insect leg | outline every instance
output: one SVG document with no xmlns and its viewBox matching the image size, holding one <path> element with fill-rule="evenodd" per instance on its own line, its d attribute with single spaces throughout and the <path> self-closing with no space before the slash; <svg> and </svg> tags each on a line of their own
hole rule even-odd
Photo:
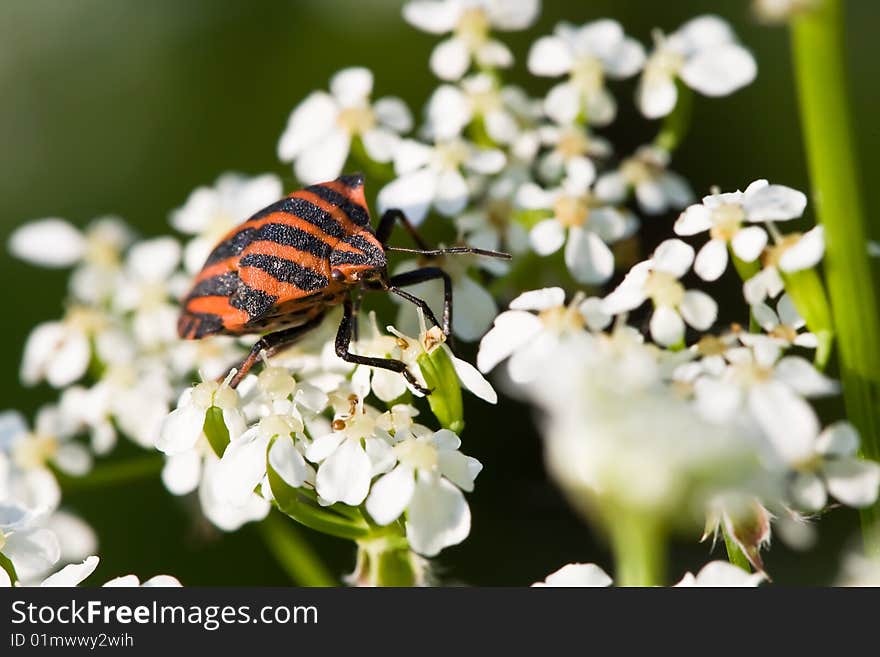
<svg viewBox="0 0 880 657">
<path fill-rule="evenodd" d="M 402 374 L 407 381 L 416 389 L 423 394 L 430 394 L 430 390 L 421 386 L 413 375 L 407 368 L 405 363 L 399 360 L 364 356 L 351 353 L 349 350 L 352 338 L 353 305 L 351 299 L 346 298 L 343 304 L 343 317 L 335 341 L 335 349 L 338 356 L 347 362 L 385 369 Z"/>
<path fill-rule="evenodd" d="M 388 283 L 388 290 L 408 300 L 422 308 L 428 318 L 441 328 L 447 337 L 451 335 L 452 313 L 452 281 L 448 273 L 438 267 L 425 267 L 418 269 L 398 274 L 389 278 Z M 398 288 L 437 279 L 442 277 L 444 288 L 444 296 L 443 319 L 442 324 L 438 322 L 425 301 L 401 290 Z"/>
<path fill-rule="evenodd" d="M 260 356 L 261 352 L 265 351 L 267 356 L 272 356 L 299 339 L 305 334 L 318 326 L 324 318 L 324 313 L 299 326 L 278 331 L 264 336 L 256 342 L 247 356 L 238 367 L 236 373 L 230 382 L 230 388 L 236 388 L 256 363 Z"/>
<path fill-rule="evenodd" d="M 404 228 L 418 246 L 420 250 L 429 250 L 430 248 L 419 234 L 415 226 L 411 223 L 403 212 L 398 209 L 388 209 L 382 216 L 376 231 L 376 237 L 383 246 L 387 246 L 390 235 L 396 221 L 399 221 Z"/>
</svg>

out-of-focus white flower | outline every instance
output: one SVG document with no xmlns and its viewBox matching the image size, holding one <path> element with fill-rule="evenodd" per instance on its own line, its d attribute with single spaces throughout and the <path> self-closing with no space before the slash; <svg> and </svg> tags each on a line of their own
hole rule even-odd
<svg viewBox="0 0 880 657">
<path fill-rule="evenodd" d="M 569 74 L 569 79 L 553 87 L 545 99 L 545 113 L 559 124 L 573 123 L 582 112 L 588 123 L 601 126 L 610 123 L 616 115 L 616 102 L 605 86 L 605 78 L 622 79 L 636 74 L 644 65 L 645 53 L 641 44 L 625 35 L 619 23 L 609 19 L 602 19 L 577 27 L 567 23 L 557 24 L 553 35 L 540 38 L 532 45 L 528 58 L 528 68 L 535 75 L 554 77 Z"/>
<path fill-rule="evenodd" d="M 816 348 L 818 344 L 817 337 L 812 333 L 799 331 L 807 325 L 805 321 L 799 314 L 789 294 L 783 294 L 778 301 L 775 311 L 763 302 L 751 307 L 752 315 L 758 323 L 770 336 L 786 343 L 806 348 Z"/>
<path fill-rule="evenodd" d="M 792 273 L 815 267 L 821 260 L 825 251 L 824 234 L 824 226 L 818 225 L 804 233 L 791 233 L 779 238 L 776 243 L 767 248 L 763 260 L 763 267 L 759 272 L 743 283 L 743 293 L 746 300 L 750 305 L 756 305 L 770 298 L 776 298 L 784 289 L 783 273 Z"/>
<path fill-rule="evenodd" d="M 518 119 L 514 108 L 509 107 L 512 91 L 500 88 L 493 77 L 484 73 L 477 73 L 462 80 L 460 87 L 447 84 L 442 85 L 435 90 L 428 103 L 427 110 L 428 123 L 427 128 L 433 139 L 445 140 L 460 136 L 463 130 L 475 120 L 481 119 L 487 135 L 498 144 L 512 144 L 520 134 Z"/>
<path fill-rule="evenodd" d="M 609 587 L 612 583 L 612 578 L 600 567 L 592 563 L 571 563 L 564 566 L 547 576 L 544 581 L 533 583 L 532 587 Z"/>
<path fill-rule="evenodd" d="M 57 406 L 45 405 L 36 414 L 33 431 L 29 430 L 23 417 L 15 411 L 4 411 L 1 422 L 3 429 L 0 438 L 0 449 L 8 454 L 13 464 L 22 471 L 45 469 L 51 464 L 63 472 L 73 476 L 80 476 L 86 474 L 92 466 L 92 458 L 88 449 L 83 445 L 73 440 L 78 426 Z"/>
<path fill-rule="evenodd" d="M 505 154 L 496 149 L 482 149 L 458 137 L 444 141 L 440 141 L 433 146 L 412 140 L 403 140 L 396 150 L 394 157 L 395 170 L 398 177 L 383 187 L 378 194 L 378 204 L 380 213 L 392 208 L 401 209 L 413 223 L 418 224 L 422 222 L 432 207 L 442 215 L 451 217 L 463 210 L 466 206 L 470 195 L 468 183 L 461 170 L 479 174 L 496 174 L 505 166 Z"/>
<path fill-rule="evenodd" d="M 482 338 L 477 358 L 478 368 L 483 372 L 487 372 L 509 357 L 508 372 L 512 380 L 517 383 L 525 383 L 535 378 L 544 359 L 558 348 L 570 336 L 581 332 L 587 327 L 593 330 L 601 330 L 609 324 L 611 318 L 600 311 L 597 298 L 584 299 L 582 295 L 576 295 L 569 305 L 565 307 L 565 291 L 561 288 L 555 287 L 525 292 L 510 302 L 510 310 L 501 313 L 495 320 L 493 328 Z"/>
<path fill-rule="evenodd" d="M 876 587 L 880 586 L 880 560 L 859 554 L 849 554 L 844 558 L 842 570 L 836 583 L 837 586 L 856 587 Z"/>
<path fill-rule="evenodd" d="M 87 371 L 91 357 L 90 339 L 100 334 L 107 325 L 107 318 L 99 311 L 82 306 L 75 306 L 68 309 L 63 320 L 45 322 L 37 325 L 28 336 L 25 346 L 20 372 L 21 381 L 27 385 L 34 385 L 44 380 L 56 388 L 63 388 L 83 377 Z"/>
<path fill-rule="evenodd" d="M 212 186 L 201 186 L 192 191 L 184 204 L 171 213 L 170 223 L 179 232 L 194 237 L 185 245 L 184 262 L 187 272 L 194 275 L 201 269 L 211 250 L 234 226 L 248 218 L 258 211 L 281 198 L 283 191 L 280 179 L 271 173 L 250 177 L 235 173 L 223 173 Z"/>
<path fill-rule="evenodd" d="M 435 34 L 454 33 L 451 37 L 440 42 L 434 49 L 430 58 L 430 69 L 439 77 L 446 80 L 457 80 L 467 72 L 473 59 L 481 69 L 510 67 L 514 57 L 505 45 L 490 37 L 490 29 L 505 31 L 525 29 L 534 23 L 540 10 L 540 0 L 412 0 L 403 6 L 403 16 L 406 21 L 418 29 Z"/>
<path fill-rule="evenodd" d="M 142 582 L 134 573 L 129 575 L 121 576 L 107 581 L 102 587 L 181 587 L 182 585 L 177 578 L 169 575 L 156 575 Z"/>
<path fill-rule="evenodd" d="M 39 583 L 39 587 L 63 587 L 68 588 L 78 586 L 94 572 L 99 564 L 98 556 L 91 555 L 86 557 L 82 562 L 69 564 L 57 572 L 47 577 Z M 175 577 L 167 575 L 157 575 L 141 583 L 138 577 L 134 575 L 127 575 L 107 581 L 103 586 L 108 587 L 181 587 L 180 582 Z M 8 579 L 3 580 L 4 571 L 0 568 L 0 587 L 11 585 Z"/>
<path fill-rule="evenodd" d="M 697 407 L 703 416 L 718 424 L 751 418 L 762 431 L 777 458 L 784 464 L 797 465 L 808 461 L 813 457 L 820 424 L 815 412 L 804 398 L 826 396 L 838 392 L 837 384 L 816 370 L 810 362 L 798 356 L 787 356 L 780 358 L 781 349 L 778 342 L 764 336 L 750 334 L 740 336 L 753 346 L 727 349 L 724 356 L 730 364 L 718 374 L 701 376 L 693 383 Z"/>
<path fill-rule="evenodd" d="M 550 150 L 538 160 L 538 172 L 547 183 L 557 183 L 563 176 L 577 186 L 586 187 L 592 184 L 596 176 L 596 168 L 593 160 L 610 156 L 613 149 L 608 141 L 591 133 L 585 126 L 574 124 L 565 126 L 553 125 L 542 126 L 539 130 L 542 145 Z"/>
<path fill-rule="evenodd" d="M 203 429 L 207 411 L 214 406 L 221 409 L 225 425 L 229 433 L 230 441 L 241 435 L 245 429 L 245 422 L 239 407 L 239 397 L 236 391 L 228 386 L 228 376 L 225 382 L 205 381 L 184 391 L 181 395 L 176 409 L 169 414 L 162 425 L 156 447 L 170 456 L 191 449 L 204 434 Z"/>
<path fill-rule="evenodd" d="M 639 148 L 634 155 L 624 160 L 616 170 L 602 174 L 596 182 L 595 191 L 598 197 L 610 203 L 619 204 L 625 202 L 630 190 L 634 191 L 640 208 L 644 213 L 653 215 L 661 214 L 673 209 L 682 209 L 693 200 L 693 193 L 687 181 L 680 175 L 668 169 L 670 157 L 669 152 L 656 146 L 646 145 Z"/>
<path fill-rule="evenodd" d="M 757 65 L 751 53 L 737 43 L 736 36 L 726 21 L 716 16 L 705 15 L 690 20 L 673 33 L 665 37 L 660 31 L 655 33 L 655 48 L 648 58 L 637 91 L 637 102 L 643 114 L 651 119 L 668 115 L 676 105 L 678 94 L 676 78 L 680 79 L 689 87 L 707 96 L 715 97 L 728 95 L 752 82 L 757 74 Z"/>
<path fill-rule="evenodd" d="M 467 210 L 454 219 L 461 241 L 474 247 L 490 250 L 501 250 L 514 254 L 521 254 L 528 250 L 528 234 L 523 225 L 513 217 L 516 210 L 514 201 L 516 190 L 531 177 L 522 167 L 509 167 L 489 184 L 482 202 L 472 209 Z M 502 260 L 482 258 L 479 261 L 480 267 L 495 275 L 504 275 L 509 269 L 509 263 Z"/>
<path fill-rule="evenodd" d="M 728 562 L 722 561 L 712 561 L 702 567 L 696 576 L 689 572 L 674 586 L 679 587 L 710 587 L 714 588 L 727 587 L 756 587 L 767 578 L 763 572 L 750 573 Z"/>
<path fill-rule="evenodd" d="M 201 481 L 199 483 L 198 495 L 201 508 L 208 520 L 222 531 L 232 532 L 238 530 L 241 526 L 249 522 L 262 520 L 270 511 L 270 501 L 253 492 L 238 504 L 231 504 L 227 495 L 217 496 L 220 487 L 217 482 L 220 471 L 220 462 L 212 450 L 205 450 L 206 454 L 202 463 Z"/>
<path fill-rule="evenodd" d="M 311 184 L 337 178 L 342 171 L 349 154 L 353 139 L 360 139 L 368 156 L 376 162 L 391 162 L 402 133 L 408 132 L 412 127 L 412 116 L 403 101 L 395 97 L 385 97 L 371 103 L 370 98 L 373 87 L 373 74 L 366 68 L 353 67 L 338 71 L 330 80 L 330 94 L 322 91 L 312 93 L 293 110 L 278 145 L 278 155 L 281 162 L 294 162 L 294 172 L 302 183 Z"/>
<path fill-rule="evenodd" d="M 704 292 L 697 290 L 686 290 L 680 280 L 689 269 L 694 260 L 694 249 L 678 239 L 669 239 L 660 244 L 650 259 L 634 266 L 616 289 L 603 299 L 603 309 L 606 314 L 615 315 L 635 309 L 650 298 L 655 308 L 650 323 L 651 336 L 658 344 L 666 346 L 679 344 L 684 340 L 685 323 L 700 331 L 706 331 L 716 320 L 718 307 L 714 299 Z"/>
<path fill-rule="evenodd" d="M 402 438 L 399 431 L 394 436 L 393 455 L 397 462 L 394 468 L 375 481 L 366 502 L 367 511 L 379 525 L 388 525 L 406 512 L 406 532 L 409 543 L 413 550 L 425 556 L 434 556 L 446 547 L 460 543 L 470 532 L 470 510 L 461 491 L 472 492 L 475 478 L 482 468 L 480 462 L 459 452 L 460 440 L 453 432 L 444 429 L 433 433 L 410 434 Z"/>
<path fill-rule="evenodd" d="M 764 23 L 773 24 L 779 24 L 784 23 L 799 15 L 815 10 L 820 4 L 819 0 L 753 0 L 753 10 L 758 19 Z"/>
<path fill-rule="evenodd" d="M 690 205 L 676 221 L 674 229 L 677 235 L 688 236 L 708 231 L 711 239 L 701 249 L 694 264 L 694 271 L 706 281 L 715 281 L 725 272 L 728 262 L 728 244 L 739 259 L 745 262 L 752 262 L 760 256 L 767 244 L 767 233 L 762 227 L 744 224 L 785 221 L 801 217 L 808 201 L 803 193 L 782 185 L 770 185 L 767 180 L 760 179 L 750 184 L 744 192 L 716 193 L 704 197 L 701 204 Z"/>
<path fill-rule="evenodd" d="M 517 197 L 518 205 L 529 210 L 549 210 L 553 215 L 534 224 L 529 234 L 530 244 L 535 252 L 545 257 L 565 246 L 564 257 L 566 265 L 574 278 L 581 283 L 598 284 L 606 282 L 614 272 L 614 256 L 608 245 L 630 236 L 638 226 L 638 219 L 628 211 L 603 204 L 589 189 L 592 179 L 588 172 L 579 179 L 566 178 L 560 187 L 546 190 L 533 183 L 527 183 L 520 188 Z"/>
<path fill-rule="evenodd" d="M 868 506 L 876 501 L 880 484 L 880 466 L 877 462 L 858 458 L 859 434 L 849 422 L 841 421 L 828 426 L 815 440 L 813 456 L 802 463 L 790 486 L 791 495 L 797 508 L 812 512 L 820 510 L 826 505 L 828 493 L 842 503 L 857 508 Z"/>
</svg>

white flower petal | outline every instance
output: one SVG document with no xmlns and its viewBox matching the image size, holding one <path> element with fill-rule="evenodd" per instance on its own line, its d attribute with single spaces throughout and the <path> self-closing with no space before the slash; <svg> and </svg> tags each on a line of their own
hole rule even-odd
<svg viewBox="0 0 880 657">
<path fill-rule="evenodd" d="M 679 310 L 684 320 L 691 326 L 700 331 L 704 331 L 708 330 L 717 318 L 718 310 L 718 306 L 715 300 L 707 294 L 699 290 L 689 290 L 685 293 L 681 304 Z"/>
<path fill-rule="evenodd" d="M 816 443 L 816 451 L 827 456 L 840 457 L 853 456 L 857 452 L 860 442 L 859 434 L 853 425 L 846 421 L 838 421 L 827 427 L 819 436 Z"/>
<path fill-rule="evenodd" d="M 431 70 L 441 79 L 452 81 L 459 80 L 466 72 L 470 64 L 470 52 L 465 41 L 454 36 L 441 42 L 436 45 L 431 54 L 429 62 Z"/>
<path fill-rule="evenodd" d="M 811 406 L 787 386 L 779 382 L 771 382 L 752 387 L 749 393 L 748 402 L 751 413 L 760 425 L 771 444 L 784 462 L 790 464 L 802 462 L 812 456 L 819 427 L 817 418 Z"/>
<path fill-rule="evenodd" d="M 774 221 L 784 221 L 801 217 L 808 201 L 804 193 L 782 185 L 767 185 L 751 193 L 747 190 L 744 196 L 743 208 L 749 221 L 755 222 Z"/>
<path fill-rule="evenodd" d="M 880 485 L 880 464 L 873 461 L 863 460 L 852 458 L 845 458 L 826 462 L 823 466 L 822 470 L 830 494 L 847 506 L 859 508 L 875 503 Z"/>
<path fill-rule="evenodd" d="M 365 150 L 369 158 L 377 162 L 389 162 L 393 159 L 396 148 L 400 141 L 399 136 L 390 130 L 379 128 L 374 128 L 363 133 L 361 137 Z"/>
<path fill-rule="evenodd" d="M 679 217 L 674 224 L 674 231 L 677 235 L 686 236 L 694 235 L 701 232 L 709 230 L 712 226 L 712 215 L 710 209 L 701 204 L 690 205 Z"/>
<path fill-rule="evenodd" d="M 569 270 L 574 278 L 579 282 L 589 284 L 600 284 L 606 282 L 614 272 L 614 256 L 609 247 L 593 232 L 576 226 L 569 229 L 569 236 L 565 248 L 565 261 Z"/>
<path fill-rule="evenodd" d="M 811 473 L 797 473 L 791 483 L 789 489 L 792 501 L 798 509 L 811 512 L 815 512 L 821 510 L 825 505 L 827 501 L 827 497 L 825 486 L 820 478 Z"/>
<path fill-rule="evenodd" d="M 465 179 L 458 170 L 450 170 L 442 173 L 437 180 L 437 185 L 434 205 L 438 212 L 446 216 L 454 216 L 465 208 L 468 198 L 468 188 Z"/>
<path fill-rule="evenodd" d="M 581 99 L 579 90 L 575 85 L 569 82 L 564 82 L 554 86 L 548 93 L 544 102 L 544 110 L 548 117 L 561 125 L 571 124 L 577 117 L 581 109 Z"/>
<path fill-rule="evenodd" d="M 457 311 L 453 316 L 453 331 L 455 335 L 466 341 L 474 341 L 482 337 L 492 323 L 497 313 L 498 309 L 493 297 L 488 291 L 467 275 L 463 275 L 453 280 L 453 294 L 456 301 Z"/>
<path fill-rule="evenodd" d="M 162 481 L 168 491 L 175 495 L 183 495 L 194 491 L 198 486 L 201 476 L 201 457 L 196 449 L 191 449 L 169 456 L 166 460 L 161 473 Z"/>
<path fill-rule="evenodd" d="M 542 311 L 551 308 L 562 306 L 565 302 L 565 291 L 560 287 L 548 287 L 540 289 L 527 291 L 514 298 L 510 303 L 508 307 L 512 310 L 523 310 Z"/>
<path fill-rule="evenodd" d="M 350 143 L 350 134 L 340 129 L 333 129 L 319 141 L 309 146 L 307 150 L 300 154 L 294 164 L 294 170 L 297 177 L 301 182 L 307 185 L 332 180 L 339 177 L 349 153 Z"/>
<path fill-rule="evenodd" d="M 178 579 L 169 575 L 157 575 L 143 582 L 142 587 L 161 587 L 165 588 L 172 587 L 178 587 L 182 586 Z"/>
<path fill-rule="evenodd" d="M 614 204 L 623 202 L 626 198 L 628 187 L 627 179 L 618 171 L 611 171 L 600 176 L 597 180 L 594 189 L 597 198 L 605 202 Z"/>
<path fill-rule="evenodd" d="M 678 92 L 674 78 L 669 74 L 646 73 L 640 81 L 636 91 L 636 99 L 638 107 L 644 116 L 650 119 L 656 119 L 668 115 L 674 108 L 677 102 Z"/>
<path fill-rule="evenodd" d="M 372 92 L 373 84 L 373 75 L 370 70 L 362 67 L 350 67 L 339 71 L 331 78 L 329 86 L 332 94 L 342 106 L 346 107 L 363 104 Z"/>
<path fill-rule="evenodd" d="M 485 3 L 485 10 L 491 26 L 496 29 L 505 31 L 526 29 L 535 23 L 542 7 L 540 0 L 513 0 L 511 1 L 493 2 Z"/>
<path fill-rule="evenodd" d="M 836 394 L 840 391 L 838 384 L 818 371 L 810 362 L 800 356 L 786 356 L 777 363 L 774 370 L 774 375 L 776 379 L 785 383 L 795 391 L 806 397 L 816 397 Z"/>
<path fill-rule="evenodd" d="M 409 132 L 413 127 L 413 117 L 408 107 L 404 101 L 397 97 L 384 97 L 377 100 L 373 105 L 373 110 L 379 123 L 401 134 Z"/>
<path fill-rule="evenodd" d="M 438 2 L 434 0 L 413 0 L 403 5 L 402 13 L 404 20 L 420 30 L 431 33 L 440 34 L 451 32 L 456 26 L 461 16 L 463 8 L 461 4 L 453 2 Z"/>
<path fill-rule="evenodd" d="M 651 260 L 654 270 L 665 272 L 671 274 L 677 278 L 681 278 L 688 270 L 694 261 L 694 249 L 689 244 L 677 239 L 669 239 L 662 242 L 655 250 L 652 256 Z"/>
<path fill-rule="evenodd" d="M 458 87 L 444 83 L 436 89 L 429 100 L 427 108 L 427 114 L 432 133 L 436 140 L 447 140 L 458 137 L 471 120 L 473 113 L 470 101 Z"/>
<path fill-rule="evenodd" d="M 316 478 L 316 489 L 319 495 L 329 502 L 334 503 L 340 501 L 352 506 L 357 506 L 363 502 L 369 492 L 372 463 L 358 440 L 346 439 L 319 467 Z"/>
<path fill-rule="evenodd" d="M 705 565 L 699 572 L 696 577 L 686 575 L 676 586 L 704 587 L 756 587 L 767 577 L 761 572 L 752 574 L 726 561 L 714 561 Z"/>
<path fill-rule="evenodd" d="M 736 44 L 729 44 L 701 52 L 686 61 L 680 72 L 681 79 L 692 88 L 707 96 L 722 96 L 727 95 L 749 84 L 756 78 L 757 66 L 754 58 L 748 50 Z"/>
<path fill-rule="evenodd" d="M 467 492 L 473 491 L 475 478 L 482 469 L 482 464 L 477 460 L 458 451 L 448 450 L 439 450 L 438 455 L 438 469 L 442 475 L 461 489 Z"/>
<path fill-rule="evenodd" d="M 566 235 L 565 230 L 561 223 L 554 218 L 550 218 L 539 222 L 532 228 L 529 234 L 529 240 L 533 250 L 539 255 L 544 256 L 554 253 L 560 249 L 565 242 Z"/>
<path fill-rule="evenodd" d="M 214 481 L 216 488 L 215 494 L 218 499 L 225 500 L 234 505 L 244 505 L 266 474 L 266 465 L 269 437 L 260 431 L 259 426 L 255 426 L 228 444 L 217 466 Z"/>
<path fill-rule="evenodd" d="M 308 460 L 314 463 L 319 463 L 331 455 L 345 439 L 345 434 L 338 432 L 333 432 L 316 437 L 306 449 L 305 455 Z"/>
<path fill-rule="evenodd" d="M 678 344 L 684 339 L 684 323 L 681 317 L 674 309 L 665 306 L 661 306 L 656 308 L 650 321 L 650 330 L 652 338 L 659 344 L 663 346 L 669 346 Z"/>
<path fill-rule="evenodd" d="M 703 280 L 711 282 L 717 280 L 725 271 L 729 261 L 726 241 L 722 239 L 712 239 L 703 246 L 698 253 L 694 263 L 694 270 Z"/>
<path fill-rule="evenodd" d="M 784 250 L 779 260 L 779 268 L 786 272 L 794 272 L 811 268 L 818 264 L 824 253 L 825 246 L 824 241 L 824 227 L 820 225 L 806 232 L 797 243 Z"/>
<path fill-rule="evenodd" d="M 399 209 L 416 225 L 422 222 L 426 217 L 437 188 L 437 174 L 428 169 L 423 169 L 403 175 L 388 184 L 380 190 L 378 197 L 378 203 L 380 214 L 389 209 Z"/>
<path fill-rule="evenodd" d="M 589 329 L 593 331 L 600 331 L 605 329 L 612 321 L 612 317 L 605 312 L 603 303 L 601 299 L 597 297 L 589 297 L 582 302 L 579 307 L 579 311 L 584 318 Z"/>
<path fill-rule="evenodd" d="M 480 373 L 475 367 L 466 361 L 455 357 L 449 349 L 448 352 L 456 373 L 462 385 L 477 397 L 491 404 L 497 404 L 497 394 L 490 384 Z"/>
<path fill-rule="evenodd" d="M 194 404 L 186 404 L 171 412 L 162 423 L 159 436 L 156 442 L 156 448 L 169 455 L 178 454 L 192 448 L 202 434 L 202 430 L 205 422 L 205 411 Z"/>
<path fill-rule="evenodd" d="M 543 330 L 543 324 L 538 317 L 528 312 L 515 310 L 502 313 L 495 319 L 493 327 L 481 340 L 477 358 L 477 366 L 481 372 L 488 372 Z"/>
<path fill-rule="evenodd" d="M 385 526 L 398 518 L 404 511 L 412 499 L 415 489 L 415 476 L 412 469 L 401 464 L 375 481 L 366 502 L 367 511 L 375 522 L 381 526 Z"/>
<path fill-rule="evenodd" d="M 283 162 L 293 161 L 311 145 L 329 133 L 334 128 L 338 114 L 338 106 L 331 96 L 324 92 L 314 92 L 295 108 L 291 114 L 286 128 L 279 141 L 278 148 L 278 157 Z"/>
<path fill-rule="evenodd" d="M 268 461 L 273 470 L 290 486 L 296 488 L 300 487 L 307 481 L 314 482 L 315 471 L 305 460 L 302 454 L 295 448 L 293 440 L 288 436 L 279 436 L 272 444 L 268 453 Z"/>
<path fill-rule="evenodd" d="M 534 586 L 563 587 L 609 587 L 612 583 L 612 579 L 607 573 L 595 564 L 572 563 L 564 566 L 546 577 L 544 581 L 532 585 Z"/>
<path fill-rule="evenodd" d="M 562 38 L 555 36 L 546 36 L 538 39 L 530 48 L 527 65 L 530 72 L 535 75 L 553 77 L 563 75 L 571 70 L 573 63 L 572 54 L 570 48 Z"/>
<path fill-rule="evenodd" d="M 413 550 L 427 557 L 434 556 L 446 547 L 457 544 L 464 540 L 470 532 L 471 516 L 469 508 L 461 491 L 451 483 L 442 478 L 419 477 L 407 513 L 407 537 Z"/>
<path fill-rule="evenodd" d="M 79 261 L 85 253 L 86 241 L 82 233 L 70 223 L 62 219 L 48 218 L 27 223 L 14 230 L 9 238 L 8 248 L 15 257 L 37 265 L 56 268 L 68 267 Z"/>
<path fill-rule="evenodd" d="M 99 560 L 97 556 L 89 556 L 80 564 L 70 564 L 66 566 L 61 570 L 45 579 L 41 584 L 41 587 L 75 587 L 92 574 L 97 567 Z"/>
<path fill-rule="evenodd" d="M 754 226 L 751 226 L 738 230 L 731 242 L 732 248 L 737 257 L 745 262 L 751 262 L 757 259 L 763 251 L 767 243 L 768 239 L 767 233 L 762 227 Z"/>
<path fill-rule="evenodd" d="M 3 554 L 12 561 L 19 579 L 23 581 L 32 580 L 48 571 L 60 559 L 60 548 L 58 540 L 55 534 L 47 529 L 40 528 L 33 530 L 21 530 L 14 532 L 6 537 Z"/>
</svg>

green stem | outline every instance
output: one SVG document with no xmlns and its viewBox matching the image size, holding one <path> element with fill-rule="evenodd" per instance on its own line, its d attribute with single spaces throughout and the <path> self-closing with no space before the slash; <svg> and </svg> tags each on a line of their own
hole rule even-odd
<svg viewBox="0 0 880 657">
<path fill-rule="evenodd" d="M 658 586 L 663 584 L 665 572 L 666 548 L 662 531 L 652 518 L 636 514 L 624 512 L 614 516 L 607 524 L 609 530 L 616 571 L 615 582 L 616 586 L 635 587 Z"/>
<path fill-rule="evenodd" d="M 65 493 L 85 491 L 123 485 L 138 480 L 157 476 L 163 469 L 164 461 L 160 455 L 156 454 L 118 462 L 114 462 L 96 465 L 88 474 L 80 477 L 68 475 L 57 471 L 55 473 Z"/>
<path fill-rule="evenodd" d="M 880 460 L 880 320 L 867 251 L 866 223 L 859 195 L 859 180 L 851 127 L 845 76 L 845 43 L 842 0 L 825 0 L 814 9 L 796 18 L 792 25 L 792 52 L 799 94 L 800 109 L 817 216 L 825 227 L 827 250 L 825 268 L 839 350 L 844 399 L 849 418 L 861 432 L 863 457 Z M 862 511 L 863 538 L 869 556 L 880 556 L 880 502 Z"/>
<path fill-rule="evenodd" d="M 257 526 L 267 547 L 288 575 L 294 584 L 304 586 L 325 587 L 336 586 L 338 583 L 315 552 L 292 523 L 284 518 L 279 512 L 273 511 Z"/>
</svg>

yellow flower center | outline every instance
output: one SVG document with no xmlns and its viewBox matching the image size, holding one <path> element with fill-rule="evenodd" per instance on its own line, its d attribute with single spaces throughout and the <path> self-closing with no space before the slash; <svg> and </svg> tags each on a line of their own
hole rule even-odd
<svg viewBox="0 0 880 657">
<path fill-rule="evenodd" d="M 562 195 L 555 201 L 553 210 L 556 217 L 560 224 L 567 227 L 582 226 L 587 222 L 589 214 L 589 205 L 586 198 L 582 196 L 574 196 Z"/>
<path fill-rule="evenodd" d="M 730 241 L 740 229 L 741 225 L 745 218 L 745 214 L 742 208 L 739 204 L 735 204 L 727 203 L 720 206 L 712 211 L 713 226 L 710 230 L 710 235 L 712 239 L 717 239 L 726 241 Z"/>
<path fill-rule="evenodd" d="M 99 311 L 83 306 L 72 306 L 66 313 L 65 321 L 69 324 L 75 327 L 85 334 L 94 334 L 98 333 L 107 327 L 106 317 Z"/>
<path fill-rule="evenodd" d="M 698 352 L 702 357 L 722 355 L 727 351 L 727 345 L 723 339 L 717 336 L 708 335 L 701 338 L 696 347 Z"/>
<path fill-rule="evenodd" d="M 434 155 L 435 164 L 442 169 L 450 170 L 459 168 L 464 161 L 468 159 L 469 151 L 467 145 L 461 140 L 456 139 L 449 141 L 440 143 L 436 145 Z"/>
<path fill-rule="evenodd" d="M 685 291 L 683 286 L 676 277 L 669 273 L 660 271 L 653 271 L 649 274 L 645 284 L 645 291 L 647 295 L 653 302 L 657 306 L 669 307 L 674 308 L 679 306 L 683 300 Z"/>
<path fill-rule="evenodd" d="M 261 390 L 269 397 L 275 399 L 285 399 L 296 392 L 297 386 L 295 379 L 290 375 L 289 371 L 281 367 L 266 367 L 260 374 L 258 378 L 258 384 Z"/>
<path fill-rule="evenodd" d="M 562 157 L 566 159 L 588 153 L 590 149 L 590 142 L 585 130 L 572 126 L 563 130 L 556 146 L 556 150 Z"/>
<path fill-rule="evenodd" d="M 416 469 L 425 470 L 429 470 L 435 468 L 438 463 L 438 456 L 436 448 L 431 443 L 417 440 L 407 440 L 396 445 L 394 450 L 399 460 Z"/>
<path fill-rule="evenodd" d="M 645 79 L 649 82 L 676 76 L 681 69 L 684 63 L 684 58 L 682 54 L 665 46 L 664 41 L 664 37 L 658 33 L 654 35 L 657 42 L 656 50 L 648 59 L 645 65 Z"/>
<path fill-rule="evenodd" d="M 541 311 L 538 315 L 546 328 L 559 333 L 574 332 L 582 330 L 586 324 L 583 316 L 579 311 L 577 307 L 582 299 L 577 297 L 569 306 L 558 306 Z"/>
<path fill-rule="evenodd" d="M 476 7 L 467 9 L 463 12 L 455 31 L 457 37 L 463 40 L 467 46 L 469 50 L 474 51 L 484 44 L 488 37 L 490 27 L 488 18 L 483 10 Z"/>
<path fill-rule="evenodd" d="M 41 467 L 57 453 L 59 445 L 57 438 L 51 435 L 31 433 L 22 440 L 16 443 L 14 450 L 13 459 L 17 466 L 25 470 Z"/>
<path fill-rule="evenodd" d="M 602 89 L 604 82 L 604 74 L 601 62 L 596 57 L 589 56 L 581 59 L 575 63 L 571 72 L 571 79 L 574 84 L 581 89 L 585 96 L 590 96 L 597 93 Z"/>
<path fill-rule="evenodd" d="M 337 121 L 339 125 L 351 135 L 360 135 L 372 129 L 376 124 L 376 118 L 372 109 L 368 106 L 357 106 L 343 109 L 339 114 Z"/>
<path fill-rule="evenodd" d="M 629 158 L 621 164 L 620 171 L 624 178 L 632 185 L 637 185 L 643 182 L 650 181 L 656 176 L 656 172 L 646 163 L 642 160 L 637 158 Z"/>
<path fill-rule="evenodd" d="M 270 415 L 263 418 L 260 422 L 260 430 L 264 436 L 288 436 L 297 429 L 292 423 L 293 418 L 276 415 Z"/>
<path fill-rule="evenodd" d="M 770 266 L 777 267 L 784 252 L 799 242 L 802 236 L 801 232 L 784 235 L 779 242 L 774 245 L 767 248 L 762 259 L 764 266 Z"/>
</svg>

